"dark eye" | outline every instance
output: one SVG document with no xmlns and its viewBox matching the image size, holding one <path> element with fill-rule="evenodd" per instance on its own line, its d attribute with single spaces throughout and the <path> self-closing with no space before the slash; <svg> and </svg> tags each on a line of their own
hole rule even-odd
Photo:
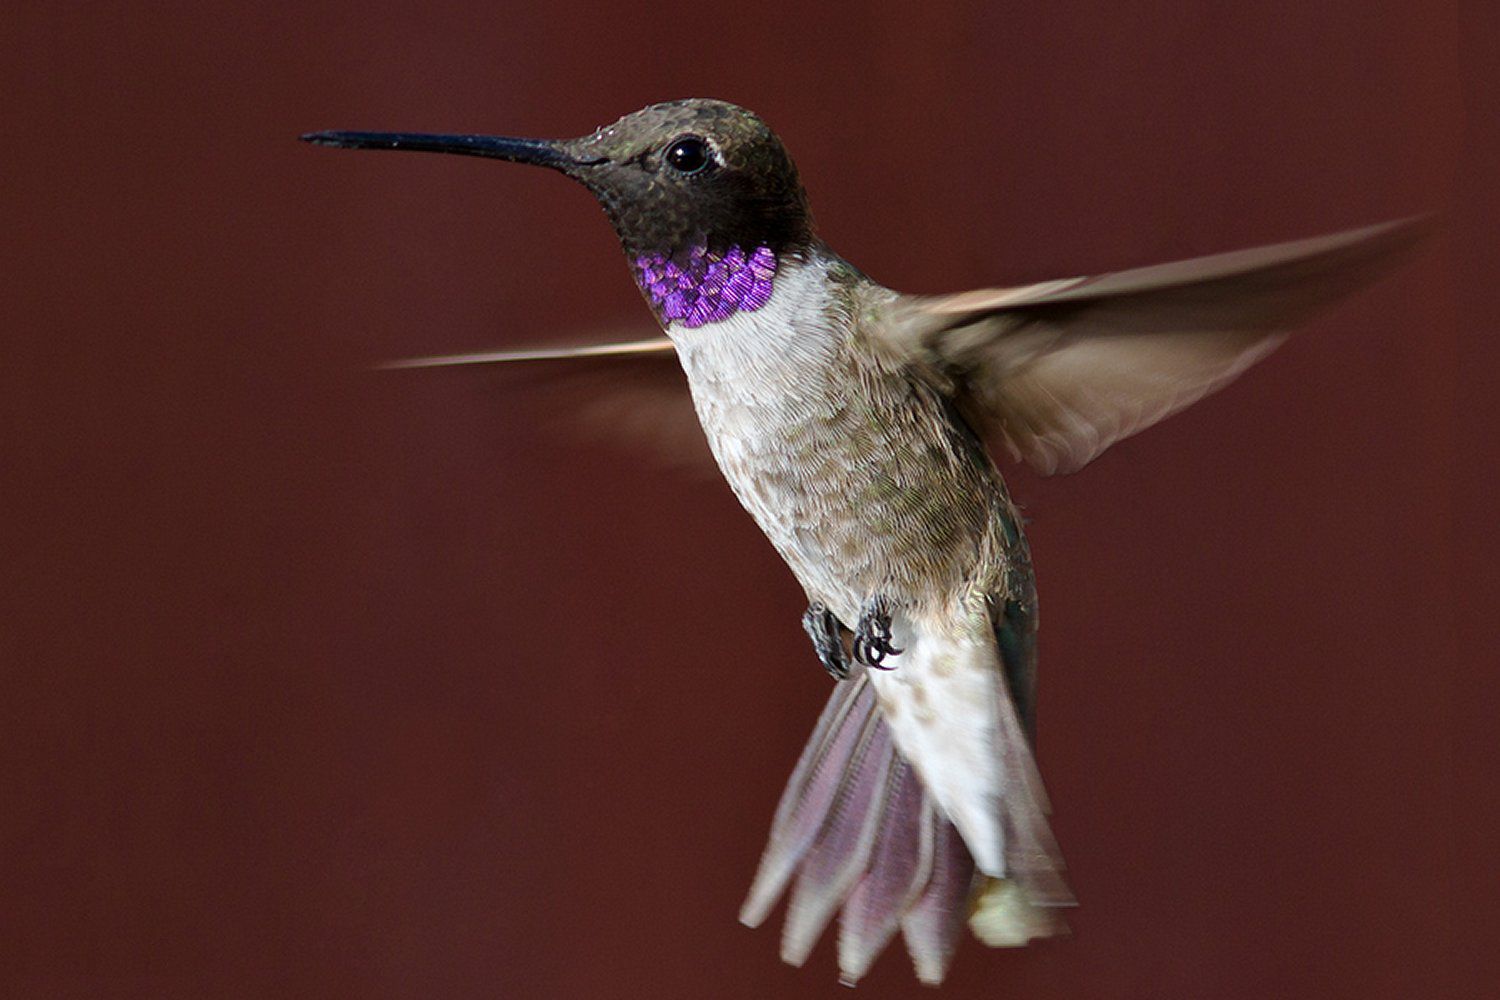
<svg viewBox="0 0 1500 1000">
<path fill-rule="evenodd" d="M 674 141 L 666 150 L 664 156 L 666 163 L 679 172 L 685 174 L 695 174 L 705 169 L 712 161 L 709 146 L 704 140 L 695 136 L 689 136 Z"/>
</svg>

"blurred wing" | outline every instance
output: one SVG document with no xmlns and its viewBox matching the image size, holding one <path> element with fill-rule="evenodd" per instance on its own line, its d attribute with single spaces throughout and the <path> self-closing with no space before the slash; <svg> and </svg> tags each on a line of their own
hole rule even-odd
<svg viewBox="0 0 1500 1000">
<path fill-rule="evenodd" d="M 979 433 L 1044 474 L 1077 470 L 1109 447 L 1223 386 L 1280 344 L 1290 327 L 1394 266 L 1425 234 L 1424 220 L 1409 219 L 1326 236 L 1115 273 L 938 297 L 906 297 L 898 307 L 904 311 L 895 327 L 896 350 L 920 357 L 954 379 L 958 402 Z"/>
<path fill-rule="evenodd" d="M 508 388 L 541 390 L 549 408 L 549 422 L 578 432 L 589 438 L 645 447 L 667 466 L 696 471 L 715 469 L 671 341 L 663 337 L 642 340 L 574 346 L 548 347 L 407 359 L 379 365 L 384 371 L 467 366 L 500 366 Z"/>
<path fill-rule="evenodd" d="M 674 348 L 670 340 L 664 336 L 645 340 L 566 347 L 551 347 L 427 357 L 400 360 L 379 365 L 378 369 L 391 370 L 487 364 L 562 361 L 586 361 L 592 359 L 619 358 L 645 358 L 673 357 Z"/>
</svg>

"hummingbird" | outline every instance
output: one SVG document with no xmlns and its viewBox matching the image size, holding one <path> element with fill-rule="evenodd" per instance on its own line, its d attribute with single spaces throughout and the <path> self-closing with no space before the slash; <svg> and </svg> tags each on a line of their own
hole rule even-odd
<svg viewBox="0 0 1500 1000">
<path fill-rule="evenodd" d="M 740 919 L 757 927 L 789 891 L 780 956 L 795 966 L 803 963 L 837 912 L 840 978 L 852 986 L 900 932 L 922 983 L 942 982 L 966 925 L 987 946 L 1015 946 L 1067 931 L 1062 912 L 1073 904 L 1033 752 L 1039 609 L 1023 522 L 993 455 L 1051 474 L 1076 471 L 1110 447 L 1225 385 L 1276 348 L 1295 324 L 1389 268 L 1417 243 L 1424 227 L 1415 219 L 1141 269 L 940 295 L 905 295 L 872 281 L 820 240 L 797 169 L 777 135 L 754 113 L 721 100 L 689 99 L 651 105 L 578 139 L 548 140 L 472 135 L 331 131 L 301 136 L 322 146 L 452 153 L 549 167 L 582 184 L 602 205 L 661 333 L 641 340 L 417 360 L 413 365 L 487 362 L 556 368 L 680 364 L 697 420 L 722 475 L 806 591 L 803 627 L 835 686 L 787 785 Z"/>
</svg>

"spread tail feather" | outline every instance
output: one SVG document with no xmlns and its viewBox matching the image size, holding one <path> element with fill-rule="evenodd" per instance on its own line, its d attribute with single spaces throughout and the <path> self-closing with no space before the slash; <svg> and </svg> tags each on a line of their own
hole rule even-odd
<svg viewBox="0 0 1500 1000">
<path fill-rule="evenodd" d="M 980 875 L 960 834 L 924 788 L 914 767 L 896 750 L 864 670 L 837 685 L 783 793 L 760 866 L 739 918 L 748 926 L 760 926 L 783 893 L 792 885 L 782 943 L 782 959 L 800 967 L 836 911 L 842 909 L 838 945 L 841 980 L 850 986 L 860 979 L 900 929 L 920 980 L 933 985 L 943 980 L 967 918 L 982 941 L 997 946 L 1024 944 L 1028 938 L 1061 932 L 1062 925 L 1049 908 L 1032 905 L 1032 887 Z M 1020 830 L 1009 816 L 1012 837 L 1048 859 L 1056 858 L 1044 822 Z M 1015 856 L 1026 852 L 1008 852 L 1022 879 L 1028 874 Z"/>
</svg>

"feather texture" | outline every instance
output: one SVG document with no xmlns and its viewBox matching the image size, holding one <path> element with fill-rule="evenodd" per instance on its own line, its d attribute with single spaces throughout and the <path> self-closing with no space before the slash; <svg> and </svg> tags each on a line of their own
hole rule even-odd
<svg viewBox="0 0 1500 1000">
<path fill-rule="evenodd" d="M 977 886 L 975 865 L 963 838 L 925 789 L 916 769 L 895 749 L 888 723 L 876 705 L 868 672 L 862 669 L 836 686 L 784 792 L 760 866 L 740 917 L 748 926 L 760 926 L 788 885 L 792 886 L 783 933 L 782 958 L 793 965 L 803 964 L 835 912 L 841 910 L 838 951 L 841 980 L 850 986 L 862 978 L 899 929 L 921 980 L 932 984 L 942 981 L 963 932 L 971 891 Z M 1059 891 L 1046 901 L 1028 892 L 1035 928 L 1059 927 L 1043 908 L 1072 903 L 1058 878 Z M 1018 829 L 1017 843 L 1039 843 L 1036 833 Z M 1046 871 L 1056 876 L 1055 852 Z M 1054 932 L 1040 928 L 1032 936 Z"/>
<path fill-rule="evenodd" d="M 938 297 L 904 296 L 897 308 L 900 318 L 882 328 L 892 349 L 905 356 L 925 355 L 940 369 L 954 373 L 960 405 L 979 431 L 1014 458 L 1047 473 L 1076 471 L 1117 441 L 1139 432 L 1228 383 L 1277 347 L 1294 324 L 1381 275 L 1410 254 L 1429 230 L 1427 219 L 1407 219 L 1335 234 L 1125 271 L 1006 289 L 979 290 Z"/>
</svg>

